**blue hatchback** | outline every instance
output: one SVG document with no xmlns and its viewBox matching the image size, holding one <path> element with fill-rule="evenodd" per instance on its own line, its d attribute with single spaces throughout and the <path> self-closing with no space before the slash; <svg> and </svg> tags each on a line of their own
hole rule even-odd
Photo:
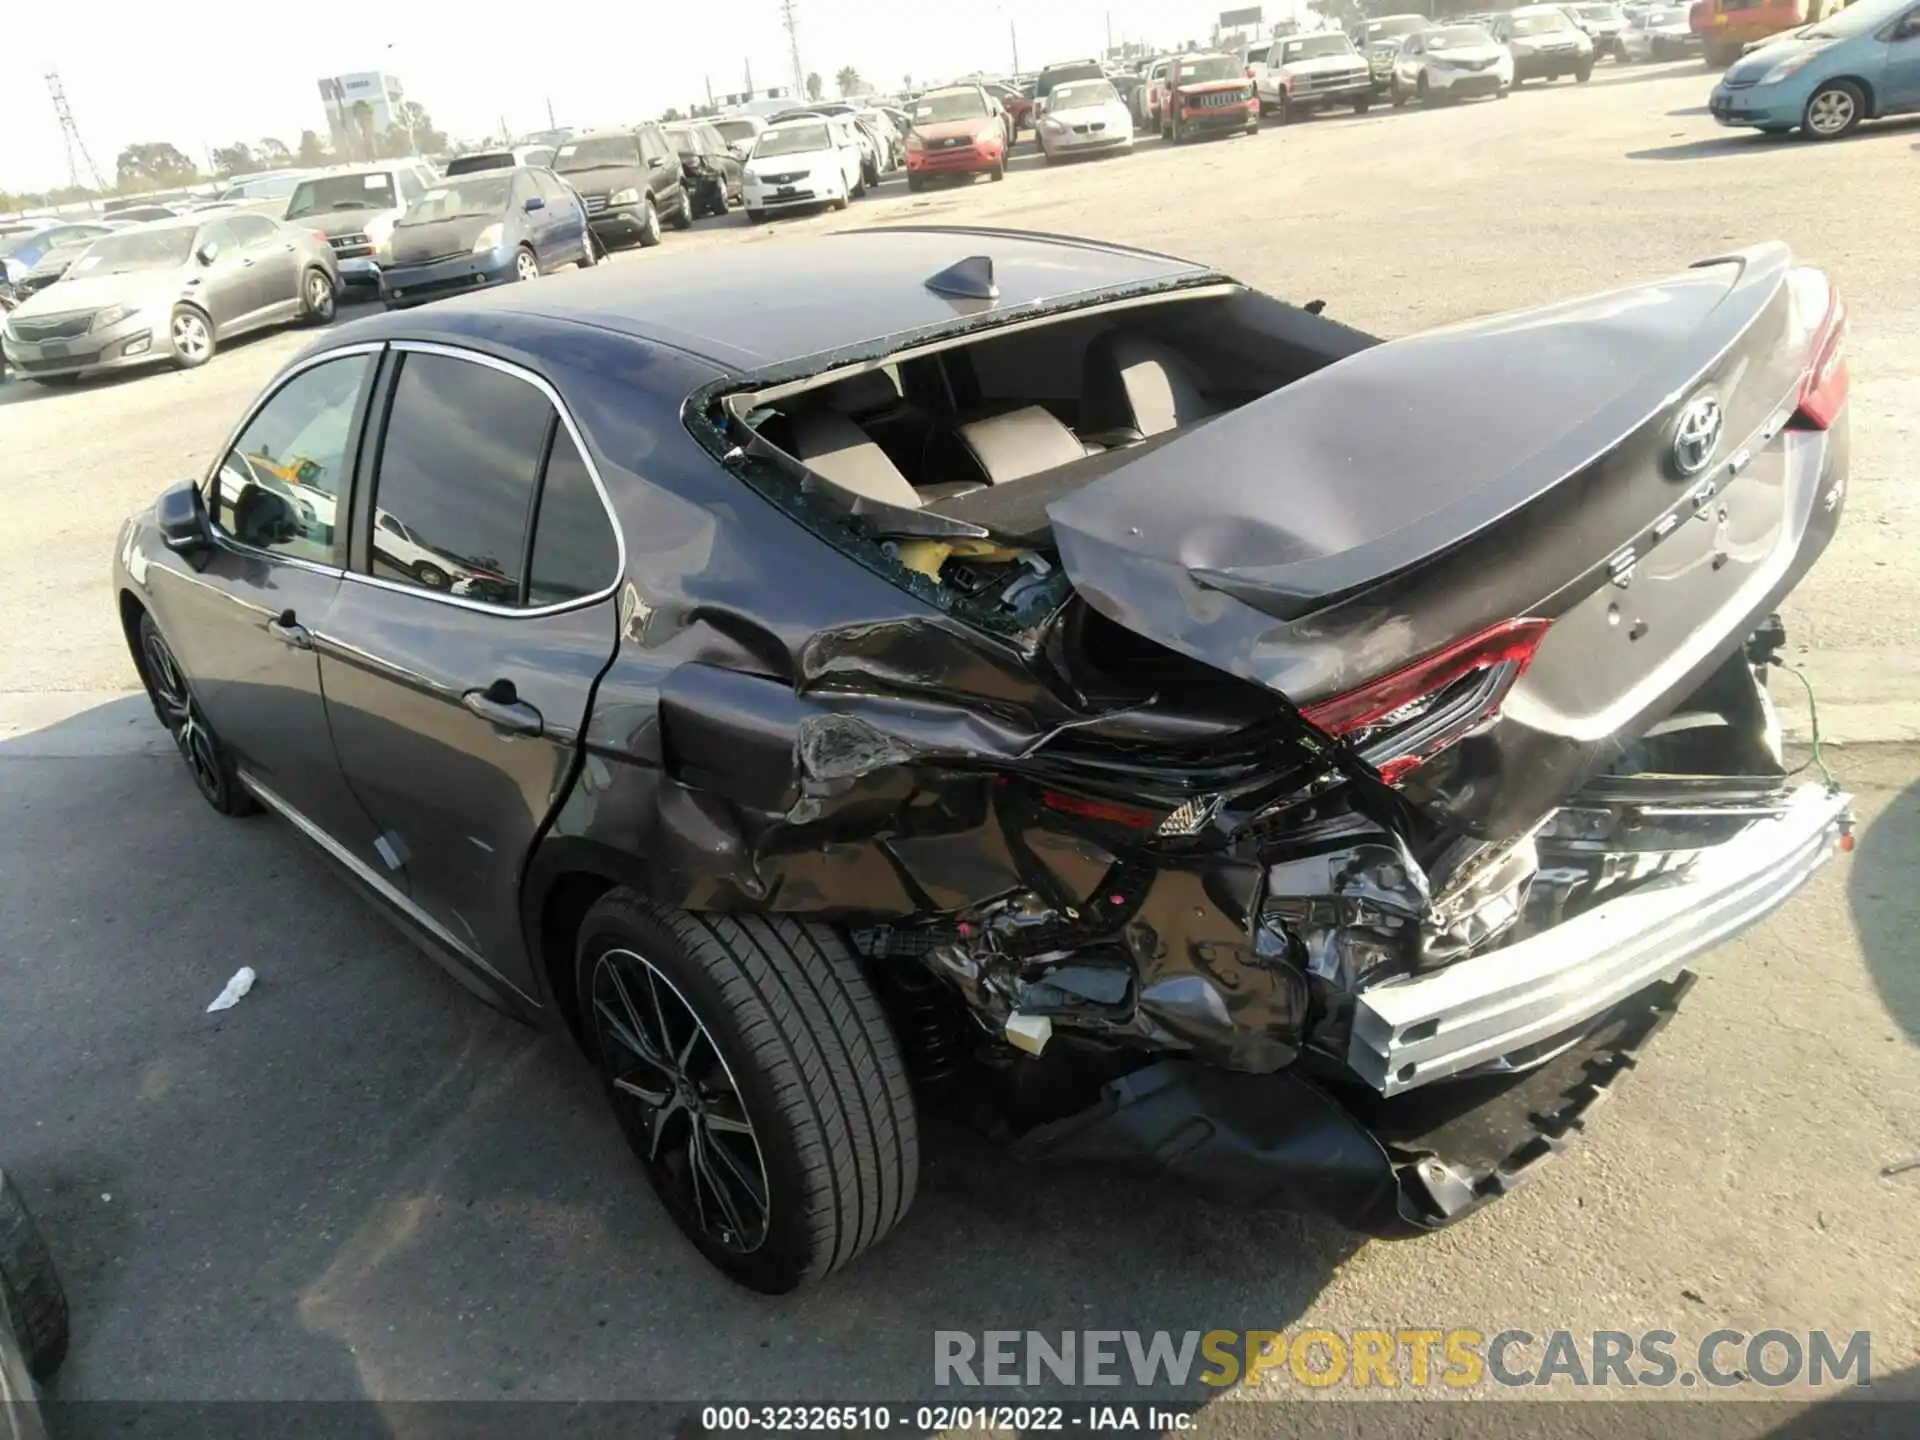
<svg viewBox="0 0 1920 1440">
<path fill-rule="evenodd" d="M 1736 61 L 1710 95 L 1710 112 L 1719 123 L 1784 134 L 1798 126 L 1809 139 L 1834 139 L 1851 132 L 1864 120 L 1920 111 L 1920 4 L 1913 0 L 1860 0 L 1827 18 L 1767 42 Z"/>
<path fill-rule="evenodd" d="M 597 253 L 581 200 L 554 172 L 533 166 L 464 174 L 444 181 L 415 202 L 395 226 L 380 262 L 382 297 L 389 309 L 402 308 L 503 283 L 531 280 L 566 265 L 592 266 Z"/>
</svg>

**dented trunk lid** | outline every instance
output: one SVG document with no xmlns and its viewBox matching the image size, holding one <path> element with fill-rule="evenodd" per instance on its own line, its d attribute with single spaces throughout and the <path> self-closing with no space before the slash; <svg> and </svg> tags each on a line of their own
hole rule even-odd
<svg viewBox="0 0 1920 1440">
<path fill-rule="evenodd" d="M 1196 660 L 1262 684 L 1302 706 L 1339 694 L 1503 621 L 1528 615 L 1556 622 L 1507 706 L 1555 752 L 1489 762 L 1484 745 L 1421 778 L 1410 789 L 1470 834 L 1512 834 L 1537 821 L 1613 749 L 1668 712 L 1692 679 L 1722 660 L 1803 568 L 1806 532 L 1821 525 L 1783 426 L 1790 417 L 1826 292 L 1802 296 L 1785 246 L 1765 245 L 1697 266 L 1667 280 L 1451 327 L 1370 348 L 1163 444 L 1048 507 L 1054 540 L 1079 595 L 1112 620 Z M 1694 470 L 1676 461 L 1676 429 L 1701 396 L 1711 396 L 1723 420 L 1708 462 Z M 1819 454 L 1844 461 L 1844 429 Z"/>
</svg>

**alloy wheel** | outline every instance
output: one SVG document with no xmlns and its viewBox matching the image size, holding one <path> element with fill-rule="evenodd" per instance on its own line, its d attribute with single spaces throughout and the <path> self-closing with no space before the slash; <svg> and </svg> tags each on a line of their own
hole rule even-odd
<svg viewBox="0 0 1920 1440">
<path fill-rule="evenodd" d="M 1854 121 L 1856 110 L 1854 99 L 1848 91 L 1836 87 L 1821 91 L 1810 102 L 1807 113 L 1807 126 L 1822 136 L 1836 135 L 1847 129 Z"/>
<path fill-rule="evenodd" d="M 157 630 L 149 628 L 142 638 L 142 650 L 150 680 L 166 723 L 198 787 L 210 798 L 218 799 L 224 792 L 226 781 L 211 735 L 203 723 L 175 657 Z"/>
<path fill-rule="evenodd" d="M 172 317 L 171 334 L 176 353 L 190 363 L 196 363 L 210 355 L 212 340 L 206 323 L 197 312 L 184 310 Z"/>
<path fill-rule="evenodd" d="M 538 264 L 533 254 L 524 249 L 517 253 L 515 265 L 517 278 L 525 283 L 539 278 Z"/>
<path fill-rule="evenodd" d="M 766 1164 L 740 1090 L 705 1024 L 670 978 L 633 950 L 614 948 L 596 960 L 591 986 L 592 1017 L 615 1108 L 662 1192 L 679 1209 L 682 1220 L 724 1251 L 747 1255 L 764 1245 L 769 1229 L 769 1189 Z"/>
<path fill-rule="evenodd" d="M 307 282 L 306 299 L 308 313 L 312 318 L 323 323 L 331 319 L 335 308 L 335 300 L 333 287 L 324 274 L 317 271 L 309 275 Z"/>
</svg>

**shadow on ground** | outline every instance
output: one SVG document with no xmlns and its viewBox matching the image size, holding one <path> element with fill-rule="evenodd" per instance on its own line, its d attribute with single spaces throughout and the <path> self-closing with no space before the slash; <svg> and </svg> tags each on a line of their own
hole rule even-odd
<svg viewBox="0 0 1920 1440">
<path fill-rule="evenodd" d="M 223 820 L 201 801 L 143 698 L 135 696 L 0 745 L 0 788 L 10 822 L 0 833 L 0 1056 L 0 1142 L 66 1273 L 74 1311 L 75 1348 L 53 1391 L 60 1400 L 741 1398 L 844 1401 L 930 1396 L 936 1329 L 1287 1329 L 1353 1247 L 1349 1237 L 1284 1214 L 1218 1209 L 1172 1187 L 1026 1168 L 978 1142 L 935 1127 L 915 1208 L 884 1246 L 818 1290 L 772 1301 L 722 1281 L 670 1226 L 626 1150 L 589 1071 L 564 1036 L 528 1028 L 483 1008 L 397 937 L 275 819 Z M 236 1009 L 210 1016 L 204 1007 L 241 964 L 260 977 Z"/>
<path fill-rule="evenodd" d="M 1920 873 L 1920 788 L 1917 784 L 1894 797 L 1869 828 L 1860 834 L 1849 878 L 1849 899 L 1864 953 L 1884 1006 L 1910 1042 L 1920 1047 L 1920 953 L 1914 938 L 1920 934 L 1920 893 L 1915 893 L 1914 876 Z"/>
</svg>

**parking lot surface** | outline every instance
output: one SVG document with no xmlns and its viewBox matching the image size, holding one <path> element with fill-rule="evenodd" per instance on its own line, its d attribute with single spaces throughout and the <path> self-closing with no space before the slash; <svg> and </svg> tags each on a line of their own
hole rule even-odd
<svg viewBox="0 0 1920 1440">
<path fill-rule="evenodd" d="M 1042 169 L 1028 141 L 1006 182 L 909 194 L 897 176 L 847 213 L 754 228 L 732 215 L 665 244 L 735 246 L 743 264 L 787 233 L 872 224 L 983 225 L 1078 233 L 1184 254 L 1385 336 L 1649 278 L 1742 244 L 1777 237 L 1834 274 L 1852 309 L 1853 481 L 1842 533 L 1788 610 L 1790 651 L 1818 692 L 1829 760 L 1861 798 L 1860 847 L 1774 920 L 1709 957 L 1701 986 L 1591 1133 L 1509 1199 L 1433 1240 L 1371 1245 L 1286 1215 L 1210 1207 L 1177 1190 L 1025 1169 L 962 1135 L 935 1135 L 917 1206 L 885 1246 L 829 1285 L 777 1302 L 728 1288 L 677 1234 L 645 1187 L 587 1070 L 566 1045 L 482 1009 L 382 925 L 281 824 L 221 821 L 199 799 L 134 684 L 104 579 L 118 522 L 169 481 L 204 469 L 247 400 L 306 340 L 297 330 L 238 343 L 205 368 L 63 388 L 0 386 L 0 790 L 8 822 L 0 834 L 0 1158 L 27 1189 L 63 1265 L 75 1311 L 75 1350 L 54 1391 L 64 1398 L 904 1398 L 929 1391 L 934 1330 L 1402 1328 L 1871 1330 L 1876 1375 L 1920 1362 L 1920 1171 L 1881 1173 L 1920 1153 L 1920 890 L 1920 614 L 1913 467 L 1920 425 L 1920 127 L 1892 125 L 1825 147 L 1725 133 L 1706 117 L 1707 72 L 1692 64 L 1625 69 L 1435 113 L 1378 109 L 1180 149 L 1144 141 L 1132 157 Z M 253 994 L 221 1016 L 203 1007 L 243 963 L 262 977 Z"/>
</svg>

